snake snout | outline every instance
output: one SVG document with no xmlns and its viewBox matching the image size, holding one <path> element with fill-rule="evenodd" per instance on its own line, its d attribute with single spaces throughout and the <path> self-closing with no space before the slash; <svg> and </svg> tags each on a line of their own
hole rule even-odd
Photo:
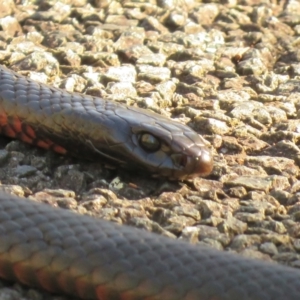
<svg viewBox="0 0 300 300">
<path fill-rule="evenodd" d="M 204 148 L 201 149 L 201 154 L 196 156 L 191 156 L 187 157 L 186 164 L 185 168 L 187 172 L 185 179 L 191 179 L 200 176 L 205 176 L 211 173 L 211 172 L 213 168 L 213 157 L 211 153 L 208 149 Z"/>
<path fill-rule="evenodd" d="M 180 154 L 176 154 L 172 156 L 173 163 L 180 168 L 172 174 L 171 178 L 180 179 L 184 180 L 187 179 L 191 179 L 200 176 L 205 176 L 211 173 L 213 166 L 213 157 L 210 151 L 206 148 L 202 148 L 200 153 Z"/>
<path fill-rule="evenodd" d="M 211 173 L 211 172 L 213 168 L 213 157 L 211 152 L 207 149 L 202 149 L 201 151 L 201 155 L 195 158 L 194 161 L 194 167 L 193 174 L 191 174 L 191 177 L 201 176 L 205 176 Z"/>
</svg>

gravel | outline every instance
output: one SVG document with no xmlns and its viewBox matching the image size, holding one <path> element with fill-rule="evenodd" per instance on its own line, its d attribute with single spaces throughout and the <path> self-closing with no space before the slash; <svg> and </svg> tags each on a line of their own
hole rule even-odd
<svg viewBox="0 0 300 300">
<path fill-rule="evenodd" d="M 189 0 L 131 1 L 24 1 L 20 5 L 11 0 L 4 0 L 0 8 L 0 63 L 35 80 L 71 91 L 79 92 L 149 109 L 188 124 L 210 142 L 215 161 L 214 170 L 210 176 L 187 182 L 171 182 L 153 179 L 145 174 L 135 175 L 95 162 L 62 156 L 0 137 L 0 190 L 22 196 L 26 196 L 51 205 L 155 232 L 170 238 L 180 238 L 193 243 L 202 243 L 217 249 L 235 252 L 245 256 L 272 261 L 300 269 L 300 183 L 299 176 L 300 154 L 300 123 L 299 119 L 300 97 L 300 52 L 298 48 L 300 33 L 299 1 L 224 1 L 220 4 L 216 2 Z M 1 281 L 0 299 L 68 299 Z"/>
</svg>

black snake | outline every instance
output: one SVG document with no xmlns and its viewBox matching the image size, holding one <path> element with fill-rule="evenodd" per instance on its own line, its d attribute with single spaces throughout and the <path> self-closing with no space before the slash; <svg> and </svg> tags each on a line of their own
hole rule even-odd
<svg viewBox="0 0 300 300">
<path fill-rule="evenodd" d="M 300 296 L 300 271 L 286 267 L 248 259 L 203 247 L 169 239 L 147 232 L 72 213 L 4 194 L 0 194 L 0 277 L 57 293 L 62 293 L 86 299 L 119 300 L 274 300 L 298 300 Z M 68 152 L 75 155 L 93 158 L 100 157 L 123 167 L 174 179 L 184 179 L 209 173 L 212 168 L 212 157 L 202 138 L 188 127 L 163 117 L 138 108 L 133 108 L 89 96 L 67 92 L 31 81 L 0 66 L 0 125 L 2 134 L 64 154 Z"/>
</svg>

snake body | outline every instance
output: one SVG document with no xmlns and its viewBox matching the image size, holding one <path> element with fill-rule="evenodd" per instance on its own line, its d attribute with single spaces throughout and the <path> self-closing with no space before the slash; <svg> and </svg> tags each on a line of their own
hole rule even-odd
<svg viewBox="0 0 300 300">
<path fill-rule="evenodd" d="M 157 300 L 298 300 L 300 293 L 300 272 L 294 269 L 278 265 L 253 260 L 195 245 L 167 238 L 144 231 L 85 216 L 77 215 L 67 210 L 57 209 L 25 199 L 0 194 L 0 277 L 20 282 L 29 286 L 38 287 L 51 292 L 62 293 L 86 299 L 113 300 L 136 300 L 140 299 Z"/>
<path fill-rule="evenodd" d="M 157 300 L 298 300 L 300 293 L 300 272 L 287 267 L 252 260 L 187 243 L 166 238 L 147 232 L 72 213 L 4 194 L 0 194 L 0 277 L 56 293 L 62 293 L 84 299 L 113 300 L 136 300 L 140 299 Z M 212 168 L 212 157 L 202 138 L 188 127 L 163 117 L 138 108 L 132 108 L 94 97 L 72 93 L 35 82 L 0 66 L 0 123 L 1 133 L 26 142 L 65 154 L 69 152 L 75 155 L 106 159 L 125 168 L 148 172 L 156 176 L 163 176 L 173 179 L 183 179 L 209 173 Z"/>
</svg>

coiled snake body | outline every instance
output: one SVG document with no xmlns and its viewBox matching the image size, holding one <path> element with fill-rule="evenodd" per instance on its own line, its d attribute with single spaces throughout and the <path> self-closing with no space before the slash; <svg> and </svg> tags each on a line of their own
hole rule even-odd
<svg viewBox="0 0 300 300">
<path fill-rule="evenodd" d="M 62 293 L 86 299 L 112 300 L 116 299 L 177 300 L 298 300 L 300 295 L 300 272 L 287 267 L 252 260 L 200 246 L 172 240 L 151 233 L 56 209 L 24 199 L 0 194 L 0 278 L 18 281 L 27 285 L 44 289 L 51 292 Z M 201 137 L 185 126 L 144 110 L 124 106 L 93 97 L 70 93 L 31 81 L 0 66 L 0 125 L 2 134 L 62 153 L 73 152 L 76 156 L 85 154 L 89 157 L 101 157 L 129 169 L 133 168 L 173 179 L 183 179 L 205 174 L 210 172 L 212 167 L 212 158 Z M 82 153 L 76 152 L 78 148 Z"/>
</svg>

